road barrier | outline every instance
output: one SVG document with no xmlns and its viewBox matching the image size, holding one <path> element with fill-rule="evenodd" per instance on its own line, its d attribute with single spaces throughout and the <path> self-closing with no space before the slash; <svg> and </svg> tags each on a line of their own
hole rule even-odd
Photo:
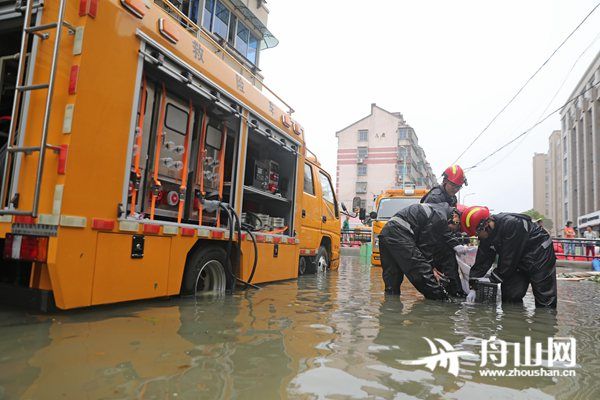
<svg viewBox="0 0 600 400">
<path fill-rule="evenodd" d="M 342 236 L 342 240 L 341 245 L 347 247 L 359 247 L 363 243 L 367 243 L 371 241 L 371 232 L 367 230 L 361 229 L 342 229 L 341 232 Z"/>
<path fill-rule="evenodd" d="M 594 258 L 600 258 L 600 240 L 596 239 L 585 239 L 575 238 L 571 239 L 561 238 L 553 238 L 554 250 L 558 260 L 590 261 Z"/>
</svg>

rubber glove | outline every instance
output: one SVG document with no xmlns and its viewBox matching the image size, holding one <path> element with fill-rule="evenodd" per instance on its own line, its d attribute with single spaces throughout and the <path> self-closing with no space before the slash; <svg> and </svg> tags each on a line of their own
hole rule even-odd
<svg viewBox="0 0 600 400">
<path fill-rule="evenodd" d="M 466 298 L 466 301 L 469 303 L 474 303 L 476 298 L 476 291 L 474 290 L 470 290 Z"/>
</svg>

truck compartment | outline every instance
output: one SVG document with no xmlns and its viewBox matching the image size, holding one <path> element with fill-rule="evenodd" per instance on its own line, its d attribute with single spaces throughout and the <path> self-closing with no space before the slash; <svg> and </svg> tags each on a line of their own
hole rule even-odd
<svg viewBox="0 0 600 400">
<path fill-rule="evenodd" d="M 131 158 L 127 213 L 129 218 L 158 220 L 214 227 L 228 227 L 228 217 L 224 211 L 215 211 L 204 205 L 205 200 L 219 200 L 234 205 L 236 192 L 233 188 L 243 184 L 242 220 L 259 230 L 272 233 L 294 235 L 293 225 L 298 144 L 256 115 L 250 114 L 246 122 L 240 104 L 220 93 L 207 82 L 185 70 L 156 50 L 148 50 L 140 85 L 136 129 Z M 248 125 L 247 143 L 242 143 L 241 128 Z M 245 162 L 244 176 L 237 176 L 239 162 Z M 237 153 L 240 149 L 246 153 L 241 156 Z"/>
</svg>

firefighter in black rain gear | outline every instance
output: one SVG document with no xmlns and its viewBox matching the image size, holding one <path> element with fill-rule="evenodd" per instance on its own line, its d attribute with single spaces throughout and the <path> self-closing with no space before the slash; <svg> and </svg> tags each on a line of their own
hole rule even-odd
<svg viewBox="0 0 600 400">
<path fill-rule="evenodd" d="M 456 260 L 456 253 L 463 251 L 461 244 L 460 237 L 456 235 L 449 235 L 445 246 L 439 246 L 432 256 L 435 265 L 440 265 L 444 268 L 441 272 L 447 277 L 448 281 L 447 290 L 454 296 L 462 297 L 466 296 L 462 289 L 460 278 L 458 271 L 458 264 Z M 457 207 L 457 199 L 456 194 L 467 182 L 464 172 L 460 166 L 456 165 L 452 165 L 444 171 L 442 184 L 434 187 L 419 201 L 422 203 L 447 203 L 453 207 Z"/>
<path fill-rule="evenodd" d="M 432 254 L 439 246 L 444 245 L 450 231 L 458 229 L 459 223 L 459 216 L 454 208 L 445 203 L 439 204 L 414 204 L 405 208 L 394 215 L 383 228 L 379 238 L 382 272 L 386 294 L 400 294 L 400 287 L 405 275 L 418 291 L 429 299 L 448 299 L 448 294 L 435 277 L 432 265 Z"/>
<path fill-rule="evenodd" d="M 419 201 L 422 203 L 447 203 L 453 207 L 457 207 L 457 199 L 456 195 L 463 185 L 467 185 L 467 181 L 463 169 L 457 165 L 452 165 L 445 170 L 442 175 L 443 176 L 443 180 L 442 184 L 434 187 Z"/>
<path fill-rule="evenodd" d="M 548 232 L 533 222 L 529 216 L 522 214 L 501 213 L 490 216 L 489 210 L 485 207 L 470 207 L 463 212 L 461 219 L 461 229 L 471 236 L 477 235 L 480 240 L 475 263 L 470 271 L 470 279 L 484 277 L 498 255 L 498 266 L 491 272 L 490 281 L 494 283 L 501 283 L 502 298 L 503 302 L 521 302 L 531 284 L 536 307 L 548 307 L 555 308 L 557 304 L 556 259 L 551 238 Z M 475 297 L 472 290 L 466 300 L 471 300 Z"/>
</svg>

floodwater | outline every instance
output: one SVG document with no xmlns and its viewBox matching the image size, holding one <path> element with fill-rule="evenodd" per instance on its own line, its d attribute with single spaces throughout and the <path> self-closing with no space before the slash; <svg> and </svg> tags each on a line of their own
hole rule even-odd
<svg viewBox="0 0 600 400">
<path fill-rule="evenodd" d="M 559 281 L 559 306 L 557 312 L 535 309 L 529 294 L 523 306 L 504 306 L 500 309 L 484 305 L 453 304 L 424 300 L 406 283 L 401 298 L 383 296 L 379 269 L 362 264 L 358 257 L 344 257 L 339 271 L 302 277 L 298 280 L 268 285 L 261 289 L 218 298 L 183 298 L 143 302 L 47 315 L 32 315 L 15 309 L 0 309 L 0 399 L 270 399 L 285 398 L 318 399 L 367 398 L 398 399 L 420 398 L 501 399 L 529 398 L 600 399 L 600 320 L 597 307 L 600 302 L 600 283 Z M 494 335 L 508 342 L 523 342 L 525 336 L 531 336 L 532 343 L 546 341 L 548 337 L 573 337 L 577 340 L 575 377 L 483 377 L 479 375 L 480 359 L 472 355 L 461 358 L 457 377 L 441 365 L 431 371 L 423 365 L 406 365 L 401 362 L 431 355 L 429 346 L 423 337 L 444 339 L 458 350 L 480 354 L 481 340 Z"/>
</svg>

